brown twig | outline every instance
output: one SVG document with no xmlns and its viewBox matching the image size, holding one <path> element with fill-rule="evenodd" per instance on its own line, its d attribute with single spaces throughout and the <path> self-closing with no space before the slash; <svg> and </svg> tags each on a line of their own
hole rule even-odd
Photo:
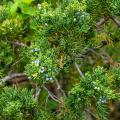
<svg viewBox="0 0 120 120">
<path fill-rule="evenodd" d="M 13 84 L 20 83 L 26 81 L 28 81 L 28 77 L 23 73 L 13 73 L 11 74 L 10 74 L 1 79 L 1 81 L 7 84 Z"/>
<path fill-rule="evenodd" d="M 120 22 L 116 17 L 112 16 L 110 17 L 117 26 L 120 27 Z"/>
<path fill-rule="evenodd" d="M 77 70 L 79 73 L 80 77 L 82 77 L 83 79 L 84 76 L 77 63 L 75 61 L 75 66 Z"/>
<path fill-rule="evenodd" d="M 93 118 L 97 119 L 97 118 L 90 110 L 86 109 L 85 111 L 90 114 Z"/>
<path fill-rule="evenodd" d="M 103 25 L 104 24 L 110 19 L 119 27 L 120 27 L 120 22 L 116 17 L 112 16 L 109 16 L 105 18 L 101 18 L 99 22 L 96 23 L 96 26 L 97 28 Z"/>
<path fill-rule="evenodd" d="M 34 96 L 36 101 L 37 101 L 41 91 L 41 89 L 38 85 L 35 90 L 35 95 Z"/>
<path fill-rule="evenodd" d="M 47 106 L 49 97 L 49 93 L 47 97 L 46 96 L 45 106 L 45 110 L 47 110 Z"/>
<path fill-rule="evenodd" d="M 24 57 L 20 59 L 11 65 L 12 68 L 14 66 L 23 60 L 24 58 Z"/>
<path fill-rule="evenodd" d="M 26 47 L 26 44 L 25 44 L 21 42 L 16 41 L 12 41 L 11 43 L 16 46 L 19 46 Z"/>
<path fill-rule="evenodd" d="M 57 79 L 55 81 L 57 86 L 57 90 L 58 88 L 66 99 L 66 95 L 64 91 L 61 87 Z"/>
<path fill-rule="evenodd" d="M 111 17 L 107 17 L 105 18 L 101 18 L 100 21 L 96 23 L 96 26 L 97 28 L 106 23 L 110 18 Z"/>
<path fill-rule="evenodd" d="M 55 101 L 59 103 L 61 103 L 61 101 L 53 94 L 47 89 L 48 88 L 43 85 L 43 88 L 47 91 L 49 96 Z"/>
</svg>

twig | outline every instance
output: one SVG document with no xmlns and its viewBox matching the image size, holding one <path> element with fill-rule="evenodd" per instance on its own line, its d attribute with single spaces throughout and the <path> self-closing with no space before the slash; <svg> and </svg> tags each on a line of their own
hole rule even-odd
<svg viewBox="0 0 120 120">
<path fill-rule="evenodd" d="M 76 68 L 79 73 L 80 77 L 82 77 L 83 79 L 84 76 L 77 63 L 75 61 L 75 64 Z"/>
<path fill-rule="evenodd" d="M 99 47 L 97 48 L 86 48 L 86 52 L 89 51 L 90 51 L 96 55 L 100 57 L 102 57 L 102 56 L 98 54 L 95 50 L 96 49 L 100 48 Z"/>
<path fill-rule="evenodd" d="M 43 85 L 43 88 L 47 91 L 49 96 L 55 101 L 59 103 L 61 103 L 61 101 L 54 95 Z"/>
<path fill-rule="evenodd" d="M 45 111 L 47 109 L 47 105 L 49 97 L 49 93 L 47 97 L 46 96 L 45 107 Z"/>
<path fill-rule="evenodd" d="M 112 16 L 108 16 L 108 17 L 100 19 L 100 21 L 96 23 L 96 27 L 98 28 L 99 27 L 105 23 L 110 19 L 119 27 L 120 27 L 120 22 L 116 17 Z"/>
<path fill-rule="evenodd" d="M 24 59 L 22 58 L 20 59 L 11 65 L 11 67 L 15 66 L 17 64 L 22 60 Z"/>
<path fill-rule="evenodd" d="M 28 79 L 26 75 L 22 73 L 11 73 L 13 74 L 8 74 L 10 75 L 3 77 L 5 78 L 0 79 L 3 81 L 1 82 L 10 83 L 8 84 L 16 83 L 17 80 L 18 83 L 24 81 L 28 81 Z M 17 79 L 16 80 L 16 78 L 17 78 Z"/>
<path fill-rule="evenodd" d="M 87 112 L 93 117 L 97 119 L 97 118 L 91 111 L 86 109 L 85 111 Z"/>
<path fill-rule="evenodd" d="M 26 47 L 26 45 L 24 43 L 16 41 L 12 41 L 11 43 L 16 46 L 19 46 Z"/>
<path fill-rule="evenodd" d="M 56 89 L 59 89 L 61 91 L 65 98 L 66 98 L 66 95 L 64 91 L 61 87 L 57 79 L 55 80 L 58 88 Z"/>
<path fill-rule="evenodd" d="M 35 96 L 35 100 L 37 100 L 40 94 L 41 88 L 38 86 L 37 85 L 35 92 L 36 90 L 35 94 L 34 98 Z"/>
<path fill-rule="evenodd" d="M 103 59 L 103 56 L 95 51 L 100 48 L 102 47 L 96 47 L 94 48 L 85 48 L 85 52 L 81 53 L 80 58 L 83 58 L 81 59 L 85 58 L 92 53 L 99 57 Z M 78 66 L 78 68 L 79 68 L 79 67 Z"/>
<path fill-rule="evenodd" d="M 99 27 L 109 20 L 110 17 L 108 17 L 100 19 L 100 21 L 96 23 L 96 27 Z"/>
<path fill-rule="evenodd" d="M 117 26 L 120 27 L 120 21 L 115 17 L 112 16 L 110 17 Z"/>
</svg>

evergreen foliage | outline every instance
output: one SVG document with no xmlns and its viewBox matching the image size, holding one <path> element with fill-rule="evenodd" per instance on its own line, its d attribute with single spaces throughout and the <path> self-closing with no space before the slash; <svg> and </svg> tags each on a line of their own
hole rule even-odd
<svg viewBox="0 0 120 120">
<path fill-rule="evenodd" d="M 119 52 L 120 48 L 120 27 L 119 17 L 120 11 L 120 0 L 70 0 L 54 1 L 50 0 L 46 1 L 32 0 L 1 0 L 0 5 L 0 69 L 0 119 L 5 120 L 80 120 L 86 120 L 93 119 L 106 120 L 110 119 L 110 112 L 114 110 L 110 107 L 114 102 L 119 101 L 120 68 L 119 64 L 120 56 Z M 20 87 L 19 83 L 9 86 L 6 85 L 4 79 L 13 73 L 23 73 L 28 77 L 29 81 L 27 81 L 28 87 L 27 85 Z M 17 81 L 20 77 L 14 79 Z"/>
</svg>

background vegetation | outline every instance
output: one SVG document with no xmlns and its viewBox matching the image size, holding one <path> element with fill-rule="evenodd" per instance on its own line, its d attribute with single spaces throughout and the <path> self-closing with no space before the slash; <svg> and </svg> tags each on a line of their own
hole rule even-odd
<svg viewBox="0 0 120 120">
<path fill-rule="evenodd" d="M 120 69 L 119 65 L 120 59 L 120 23 L 119 19 L 120 11 L 120 0 L 57 0 L 8 0 L 1 0 L 0 3 L 0 73 L 0 119 L 3 120 L 111 120 L 119 120 L 120 116 L 114 112 L 119 113 L 119 105 L 117 108 L 113 106 L 119 101 L 120 88 Z"/>
</svg>

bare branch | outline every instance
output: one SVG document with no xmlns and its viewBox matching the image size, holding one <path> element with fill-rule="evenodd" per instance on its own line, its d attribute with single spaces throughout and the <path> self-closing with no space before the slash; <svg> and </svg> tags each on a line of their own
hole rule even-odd
<svg viewBox="0 0 120 120">
<path fill-rule="evenodd" d="M 35 95 L 34 96 L 36 101 L 37 101 L 40 94 L 41 89 L 38 85 L 35 90 Z"/>
<path fill-rule="evenodd" d="M 64 91 L 61 87 L 57 79 L 55 80 L 58 88 L 56 89 L 59 89 L 61 91 L 65 98 L 66 98 L 66 95 Z"/>
<path fill-rule="evenodd" d="M 100 19 L 100 21 L 96 23 L 96 26 L 97 28 L 104 24 L 110 19 L 119 27 L 120 27 L 120 22 L 116 17 L 112 16 L 108 16 L 108 17 Z"/>
<path fill-rule="evenodd" d="M 110 17 L 108 17 L 100 19 L 100 21 L 96 23 L 96 27 L 99 27 L 108 21 Z"/>
<path fill-rule="evenodd" d="M 115 17 L 112 16 L 110 17 L 117 26 L 120 27 L 120 21 Z"/>
<path fill-rule="evenodd" d="M 84 76 L 77 63 L 75 61 L 75 64 L 76 68 L 79 73 L 80 77 L 82 77 L 83 79 Z"/>
<path fill-rule="evenodd" d="M 4 77 L 4 78 L 1 79 L 1 81 L 7 84 L 14 84 L 26 81 L 28 81 L 28 77 L 23 73 L 13 73 L 9 74 L 9 75 Z"/>
<path fill-rule="evenodd" d="M 12 67 L 19 63 L 20 61 L 21 63 L 21 60 L 25 59 L 23 58 L 20 59 L 11 65 L 11 67 Z"/>
<path fill-rule="evenodd" d="M 43 85 L 43 88 L 47 91 L 49 96 L 55 101 L 59 103 L 61 103 L 61 101 L 54 95 Z"/>
<path fill-rule="evenodd" d="M 19 46 L 26 47 L 26 45 L 24 43 L 16 41 L 12 41 L 11 43 L 16 46 Z"/>
<path fill-rule="evenodd" d="M 47 97 L 46 96 L 45 106 L 45 110 L 47 110 L 47 106 L 49 97 L 49 93 Z"/>
<path fill-rule="evenodd" d="M 97 119 L 97 118 L 90 110 L 86 109 L 85 111 L 90 114 L 93 118 Z"/>
<path fill-rule="evenodd" d="M 102 47 L 98 47 L 94 48 L 86 48 L 86 52 L 89 52 L 93 53 L 98 56 L 100 57 L 102 56 L 98 54 L 95 50 L 100 48 Z"/>
</svg>

